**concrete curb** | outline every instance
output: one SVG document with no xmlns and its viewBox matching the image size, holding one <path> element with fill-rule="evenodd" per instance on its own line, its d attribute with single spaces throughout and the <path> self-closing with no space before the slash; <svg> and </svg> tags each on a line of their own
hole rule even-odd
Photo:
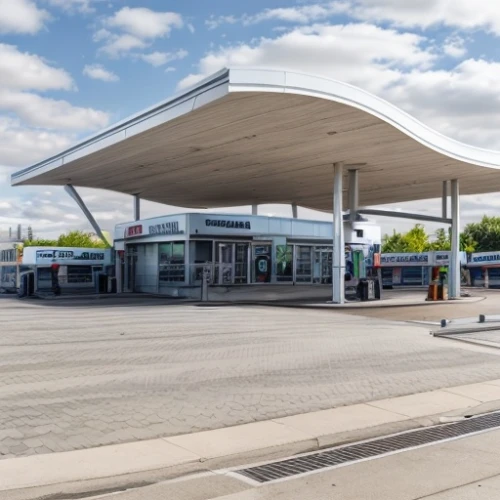
<svg viewBox="0 0 500 500">
<path fill-rule="evenodd" d="M 413 302 L 396 304 L 390 301 L 386 302 L 348 302 L 342 305 L 336 304 L 329 304 L 325 301 L 324 305 L 318 304 L 283 302 L 271 300 L 267 301 L 217 301 L 199 302 L 194 305 L 200 307 L 208 307 L 255 306 L 262 307 L 260 306 L 287 308 L 319 310 L 327 310 L 345 311 L 351 309 L 357 310 L 374 309 L 379 309 L 429 306 L 448 305 L 456 305 L 457 302 L 462 301 L 466 303 L 475 303 L 486 299 L 484 297 L 469 297 L 471 298 L 437 302 L 428 302 L 424 300 L 417 303 Z"/>
<path fill-rule="evenodd" d="M 39 492 L 41 488 L 57 487 L 57 491 L 61 491 L 62 485 L 97 482 L 112 478 L 114 484 L 121 483 L 125 485 L 155 471 L 162 471 L 163 478 L 205 470 L 211 470 L 282 457 L 401 431 L 440 423 L 440 417 L 461 414 L 474 414 L 476 409 L 489 405 L 489 409 L 500 409 L 500 380 L 486 382 L 354 405 L 209 431 L 172 437 L 67 452 L 0 460 L 0 492 L 34 488 Z"/>
<path fill-rule="evenodd" d="M 481 327 L 480 326 L 474 327 L 455 328 L 451 328 L 443 327 L 441 330 L 431 331 L 430 334 L 435 337 L 439 337 L 451 335 L 457 335 L 461 334 L 485 332 L 490 331 L 496 331 L 500 330 L 500 321 L 499 324 L 495 326 Z"/>
</svg>

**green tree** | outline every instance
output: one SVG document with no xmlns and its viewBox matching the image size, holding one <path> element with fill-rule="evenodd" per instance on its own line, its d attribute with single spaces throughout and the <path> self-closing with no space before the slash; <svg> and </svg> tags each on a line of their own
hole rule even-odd
<svg viewBox="0 0 500 500">
<path fill-rule="evenodd" d="M 47 247 L 52 246 L 57 246 L 57 240 L 43 239 L 35 239 L 31 240 L 26 240 L 22 243 L 24 247 L 33 246 Z"/>
<path fill-rule="evenodd" d="M 403 237 L 407 244 L 408 252 L 422 253 L 423 252 L 429 251 L 430 247 L 429 237 L 423 225 L 421 224 L 416 224 L 411 230 L 406 233 Z"/>
<path fill-rule="evenodd" d="M 32 246 L 49 247 L 57 246 L 60 247 L 71 247 L 94 248 L 106 248 L 111 245 L 97 238 L 91 233 L 79 231 L 73 231 L 61 235 L 56 239 L 40 239 L 26 240 L 22 243 L 24 247 Z"/>
<path fill-rule="evenodd" d="M 382 249 L 381 249 L 383 253 L 401 253 L 410 252 L 407 248 L 407 244 L 402 233 L 398 233 L 394 230 L 392 235 L 385 235 L 382 239 Z"/>
<path fill-rule="evenodd" d="M 391 236 L 385 235 L 382 242 L 382 253 L 419 253 L 428 251 L 430 247 L 429 238 L 425 230 L 424 226 L 420 224 L 416 224 L 411 230 L 404 234 L 394 231 Z"/>
<path fill-rule="evenodd" d="M 394 232 L 391 236 L 385 234 L 382 244 L 382 253 L 420 253 L 428 251 L 451 251 L 451 229 L 440 228 L 436 231 L 434 241 L 430 242 L 427 234 L 423 225 L 418 224 L 406 234 Z M 464 231 L 460 236 L 460 250 L 469 253 L 477 251 L 477 245 L 476 241 L 472 235 Z M 500 245 L 496 248 L 500 248 Z"/>
<path fill-rule="evenodd" d="M 451 250 L 451 240 L 450 236 L 449 231 L 447 231 L 443 228 L 439 228 L 435 234 L 435 239 L 430 245 L 431 250 L 447 251 Z"/>
<path fill-rule="evenodd" d="M 470 234 L 465 233 L 465 231 L 460 234 L 460 250 L 468 253 L 472 253 L 477 251 L 477 243 Z"/>
<path fill-rule="evenodd" d="M 475 251 L 480 252 L 494 251 L 500 249 L 500 217 L 493 217 L 484 216 L 479 223 L 471 223 L 466 225 L 463 232 L 464 242 L 471 244 L 475 243 Z"/>
<path fill-rule="evenodd" d="M 80 231 L 72 231 L 66 234 L 60 235 L 57 241 L 57 246 L 64 247 L 71 247 L 94 248 L 106 248 L 108 247 L 107 243 L 106 243 L 92 235 L 92 233 L 88 233 Z"/>
</svg>

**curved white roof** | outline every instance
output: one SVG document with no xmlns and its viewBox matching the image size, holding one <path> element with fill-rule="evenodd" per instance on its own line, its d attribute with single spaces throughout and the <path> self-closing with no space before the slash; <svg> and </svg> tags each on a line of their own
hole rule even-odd
<svg viewBox="0 0 500 500">
<path fill-rule="evenodd" d="M 224 69 L 191 89 L 111 127 L 60 154 L 12 175 L 12 185 L 73 185 L 107 189 L 130 194 L 139 194 L 142 198 L 178 206 L 204 208 L 263 203 L 293 203 L 320 210 L 332 210 L 332 163 L 343 161 L 347 168 L 359 168 L 360 205 L 373 205 L 437 197 L 441 195 L 441 181 L 456 178 L 461 180 L 461 192 L 465 194 L 500 191 L 500 152 L 476 148 L 443 136 L 389 103 L 353 86 L 321 77 L 286 71 L 268 70 Z"/>
</svg>

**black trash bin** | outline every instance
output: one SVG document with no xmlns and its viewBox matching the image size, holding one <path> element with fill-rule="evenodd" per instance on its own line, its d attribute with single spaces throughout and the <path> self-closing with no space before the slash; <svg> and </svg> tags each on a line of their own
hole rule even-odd
<svg viewBox="0 0 500 500">
<path fill-rule="evenodd" d="M 358 285 L 358 293 L 357 293 L 359 300 L 364 301 L 369 301 L 376 300 L 380 298 L 380 285 L 378 280 L 370 279 L 360 279 Z"/>
<path fill-rule="evenodd" d="M 100 273 L 98 276 L 98 292 L 103 294 L 108 292 L 108 276 L 105 274 Z"/>
<path fill-rule="evenodd" d="M 357 298 L 361 301 L 366 301 L 367 299 L 367 284 L 365 279 L 360 279 L 357 286 Z"/>
</svg>

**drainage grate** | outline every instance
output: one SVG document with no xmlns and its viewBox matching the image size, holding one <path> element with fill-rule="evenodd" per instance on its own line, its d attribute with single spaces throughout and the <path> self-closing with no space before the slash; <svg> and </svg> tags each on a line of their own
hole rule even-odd
<svg viewBox="0 0 500 500">
<path fill-rule="evenodd" d="M 334 448 L 328 450 L 240 470 L 235 472 L 260 483 L 264 483 L 297 475 L 367 459 L 412 448 L 457 438 L 471 434 L 500 427 L 500 413 L 492 413 L 449 424 L 445 424 L 433 427 L 406 432 L 399 434 Z"/>
</svg>

